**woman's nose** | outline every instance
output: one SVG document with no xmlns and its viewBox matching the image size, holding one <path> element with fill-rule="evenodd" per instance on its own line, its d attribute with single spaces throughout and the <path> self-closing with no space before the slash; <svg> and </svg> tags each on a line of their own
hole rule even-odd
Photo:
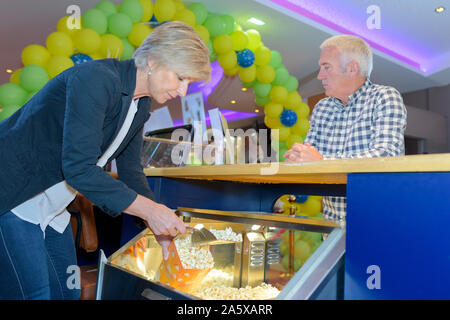
<svg viewBox="0 0 450 320">
<path fill-rule="evenodd" d="M 177 92 L 180 97 L 184 97 L 186 95 L 188 87 L 188 83 L 184 81 L 180 84 L 180 86 L 177 90 Z"/>
</svg>

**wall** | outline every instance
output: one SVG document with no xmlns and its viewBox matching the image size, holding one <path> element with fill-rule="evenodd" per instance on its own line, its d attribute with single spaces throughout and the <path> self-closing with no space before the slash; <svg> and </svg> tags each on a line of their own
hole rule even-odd
<svg viewBox="0 0 450 320">
<path fill-rule="evenodd" d="M 405 93 L 402 94 L 405 105 L 416 108 L 414 117 L 411 121 L 411 127 L 416 132 L 421 131 L 426 132 L 433 137 L 431 140 L 426 143 L 429 153 L 442 152 L 450 152 L 450 85 L 437 87 Z M 422 115 L 429 115 L 422 119 L 421 118 L 420 111 L 428 111 L 428 113 L 422 113 Z M 434 122 L 430 119 L 434 119 L 439 122 Z M 444 122 L 445 124 L 445 128 L 441 127 Z M 436 120 L 440 117 L 440 120 Z M 444 137 L 446 141 L 443 141 Z"/>
</svg>

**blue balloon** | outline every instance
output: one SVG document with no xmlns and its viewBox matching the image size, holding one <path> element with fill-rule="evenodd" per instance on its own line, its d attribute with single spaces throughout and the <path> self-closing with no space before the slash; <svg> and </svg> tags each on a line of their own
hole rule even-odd
<svg viewBox="0 0 450 320">
<path fill-rule="evenodd" d="M 280 121 L 284 126 L 288 127 L 292 127 L 297 121 L 297 115 L 293 110 L 285 109 L 284 110 L 280 116 Z"/>
<path fill-rule="evenodd" d="M 91 57 L 85 54 L 79 53 L 78 53 L 71 56 L 71 60 L 75 63 L 73 64 L 76 65 L 89 61 L 94 60 Z"/>
<path fill-rule="evenodd" d="M 251 50 L 247 49 L 244 49 L 240 51 L 236 51 L 237 57 L 237 62 L 239 66 L 246 68 L 246 67 L 250 67 L 254 62 L 255 58 L 254 54 Z"/>
<path fill-rule="evenodd" d="M 306 195 L 295 195 L 296 199 L 296 202 L 299 203 L 304 203 L 308 200 L 308 196 Z"/>
</svg>

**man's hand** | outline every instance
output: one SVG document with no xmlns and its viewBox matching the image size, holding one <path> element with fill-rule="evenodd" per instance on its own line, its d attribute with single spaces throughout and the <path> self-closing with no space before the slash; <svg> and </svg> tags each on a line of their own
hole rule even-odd
<svg viewBox="0 0 450 320">
<path fill-rule="evenodd" d="M 284 155 L 285 159 L 286 157 L 286 162 L 293 162 L 310 161 L 314 161 L 323 160 L 323 157 L 317 149 L 308 143 L 303 144 L 295 143 Z"/>
</svg>

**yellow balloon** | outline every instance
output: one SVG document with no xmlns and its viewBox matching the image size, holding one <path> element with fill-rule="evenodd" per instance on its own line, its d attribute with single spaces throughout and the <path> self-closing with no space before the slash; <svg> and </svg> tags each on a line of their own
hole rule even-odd
<svg viewBox="0 0 450 320">
<path fill-rule="evenodd" d="M 22 69 L 23 68 L 18 68 L 20 69 L 16 69 L 11 75 L 9 79 L 9 82 L 18 84 L 19 86 L 20 84 L 20 73 Z"/>
<path fill-rule="evenodd" d="M 218 60 L 219 64 L 224 70 L 227 69 L 229 70 L 235 68 L 237 65 L 237 56 L 235 52 L 233 51 L 232 51 L 227 52 L 227 53 L 219 55 Z"/>
<path fill-rule="evenodd" d="M 74 64 L 72 60 L 69 57 L 65 56 L 52 56 L 49 60 L 47 64 L 47 74 L 48 72 L 50 78 L 54 77 L 63 71 L 73 66 Z"/>
<path fill-rule="evenodd" d="M 180 0 L 174 0 L 174 3 L 176 7 L 176 10 L 179 11 L 186 9 L 186 7 L 184 3 Z"/>
<path fill-rule="evenodd" d="M 309 120 L 305 118 L 298 118 L 296 123 L 291 128 L 292 131 L 296 134 L 300 136 L 305 136 L 307 133 L 310 127 Z"/>
<path fill-rule="evenodd" d="M 254 63 L 259 66 L 261 66 L 265 65 L 269 63 L 271 59 L 271 50 L 264 46 L 261 46 L 255 51 L 254 56 L 255 54 L 255 59 Z"/>
<path fill-rule="evenodd" d="M 300 116 L 306 118 L 310 113 L 310 108 L 307 104 L 302 102 L 299 108 L 299 112 Z"/>
<path fill-rule="evenodd" d="M 288 94 L 286 102 L 286 106 L 287 106 L 297 111 L 300 107 L 302 103 L 302 101 L 301 97 L 297 91 L 292 91 L 294 92 L 288 93 Z"/>
<path fill-rule="evenodd" d="M 239 67 L 239 76 L 242 82 L 244 82 L 248 83 L 254 81 L 256 77 L 256 67 L 253 63 L 250 67 L 245 68 Z"/>
<path fill-rule="evenodd" d="M 74 44 L 77 50 L 78 51 L 85 54 L 95 53 L 100 48 L 101 42 L 101 38 L 99 34 L 95 30 L 86 28 L 79 31 L 73 36 Z"/>
<path fill-rule="evenodd" d="M 158 22 L 162 22 L 167 21 L 172 19 L 176 12 L 176 7 L 175 3 L 171 0 L 156 0 L 155 4 L 154 5 L 154 15 Z"/>
<path fill-rule="evenodd" d="M 246 33 L 248 37 L 248 41 L 247 48 L 254 52 L 262 45 L 260 35 L 258 31 L 253 29 L 251 29 L 244 32 Z"/>
<path fill-rule="evenodd" d="M 318 214 L 321 211 L 322 205 L 320 200 L 309 197 L 308 196 L 308 200 L 304 203 L 303 204 L 303 209 L 302 213 L 304 213 L 308 216 L 314 216 Z"/>
<path fill-rule="evenodd" d="M 71 56 L 74 51 L 74 47 L 73 42 L 70 36 L 66 33 L 57 31 L 52 33 L 47 37 L 46 41 L 46 45 L 48 50 L 52 55 L 65 56 Z"/>
<path fill-rule="evenodd" d="M 124 47 L 123 43 L 120 38 L 112 34 L 105 34 L 101 36 L 100 54 L 104 57 L 107 58 L 114 58 L 119 59 L 122 54 Z"/>
<path fill-rule="evenodd" d="M 286 141 L 291 134 L 290 128 L 283 126 L 279 128 L 279 141 Z"/>
<path fill-rule="evenodd" d="M 259 82 L 267 84 L 272 82 L 275 79 L 276 73 L 273 67 L 269 65 L 265 65 L 261 66 L 258 66 L 256 76 Z"/>
<path fill-rule="evenodd" d="M 303 143 L 303 140 L 301 136 L 293 134 L 290 134 L 286 141 L 286 145 L 288 149 L 290 149 L 294 143 Z"/>
<path fill-rule="evenodd" d="M 229 76 L 233 76 L 237 74 L 239 70 L 238 65 L 237 67 L 237 63 L 233 68 L 229 69 L 224 69 L 224 73 Z"/>
<path fill-rule="evenodd" d="M 281 128 L 283 126 L 280 121 L 279 118 L 273 118 L 266 116 L 264 118 L 264 122 L 268 128 L 275 129 Z"/>
<path fill-rule="evenodd" d="M 143 9 L 143 15 L 141 19 L 141 22 L 147 22 L 152 18 L 153 14 L 153 4 L 151 0 L 138 0 L 140 3 Z"/>
<path fill-rule="evenodd" d="M 233 50 L 233 44 L 230 36 L 224 34 L 217 36 L 213 41 L 213 47 L 216 52 L 216 53 L 221 54 L 225 54 Z"/>
<path fill-rule="evenodd" d="M 196 17 L 194 13 L 191 10 L 185 9 L 179 11 L 178 12 L 177 10 L 173 18 L 174 21 L 180 21 L 185 23 L 188 25 L 193 27 L 196 23 Z"/>
<path fill-rule="evenodd" d="M 242 31 L 236 30 L 231 33 L 230 36 L 231 39 L 233 44 L 233 50 L 237 51 L 241 51 L 242 50 L 247 46 L 248 42 L 248 38 L 247 34 Z"/>
<path fill-rule="evenodd" d="M 201 38 L 205 44 L 209 41 L 210 37 L 210 35 L 208 29 L 202 25 L 195 25 L 193 28 Z"/>
<path fill-rule="evenodd" d="M 57 25 L 57 31 L 66 33 L 70 36 L 72 36 L 74 32 L 75 32 L 81 29 L 81 17 L 76 18 L 76 17 L 63 16 L 58 22 Z M 71 18 L 71 20 L 68 19 Z"/>
<path fill-rule="evenodd" d="M 106 57 L 102 56 L 102 54 L 98 51 L 94 53 L 91 53 L 89 56 L 94 60 L 104 59 Z"/>
<path fill-rule="evenodd" d="M 269 95 L 270 95 L 271 100 L 278 103 L 283 104 L 286 102 L 288 96 L 288 92 L 286 88 L 281 86 L 273 86 L 271 90 Z"/>
<path fill-rule="evenodd" d="M 47 62 L 50 57 L 50 53 L 49 53 L 48 49 L 40 45 L 33 44 L 26 47 L 25 48 L 22 52 L 21 58 L 24 65 L 24 66 L 32 64 L 35 64 L 45 68 Z"/>
<path fill-rule="evenodd" d="M 283 111 L 283 106 L 284 105 L 271 101 L 265 105 L 264 110 L 265 114 L 268 116 L 272 118 L 276 118 L 280 116 Z"/>
<path fill-rule="evenodd" d="M 152 31 L 152 29 L 150 26 L 143 24 L 138 23 L 133 25 L 132 30 L 128 36 L 128 39 L 133 46 L 138 47 L 142 44 L 142 43 Z"/>
</svg>

